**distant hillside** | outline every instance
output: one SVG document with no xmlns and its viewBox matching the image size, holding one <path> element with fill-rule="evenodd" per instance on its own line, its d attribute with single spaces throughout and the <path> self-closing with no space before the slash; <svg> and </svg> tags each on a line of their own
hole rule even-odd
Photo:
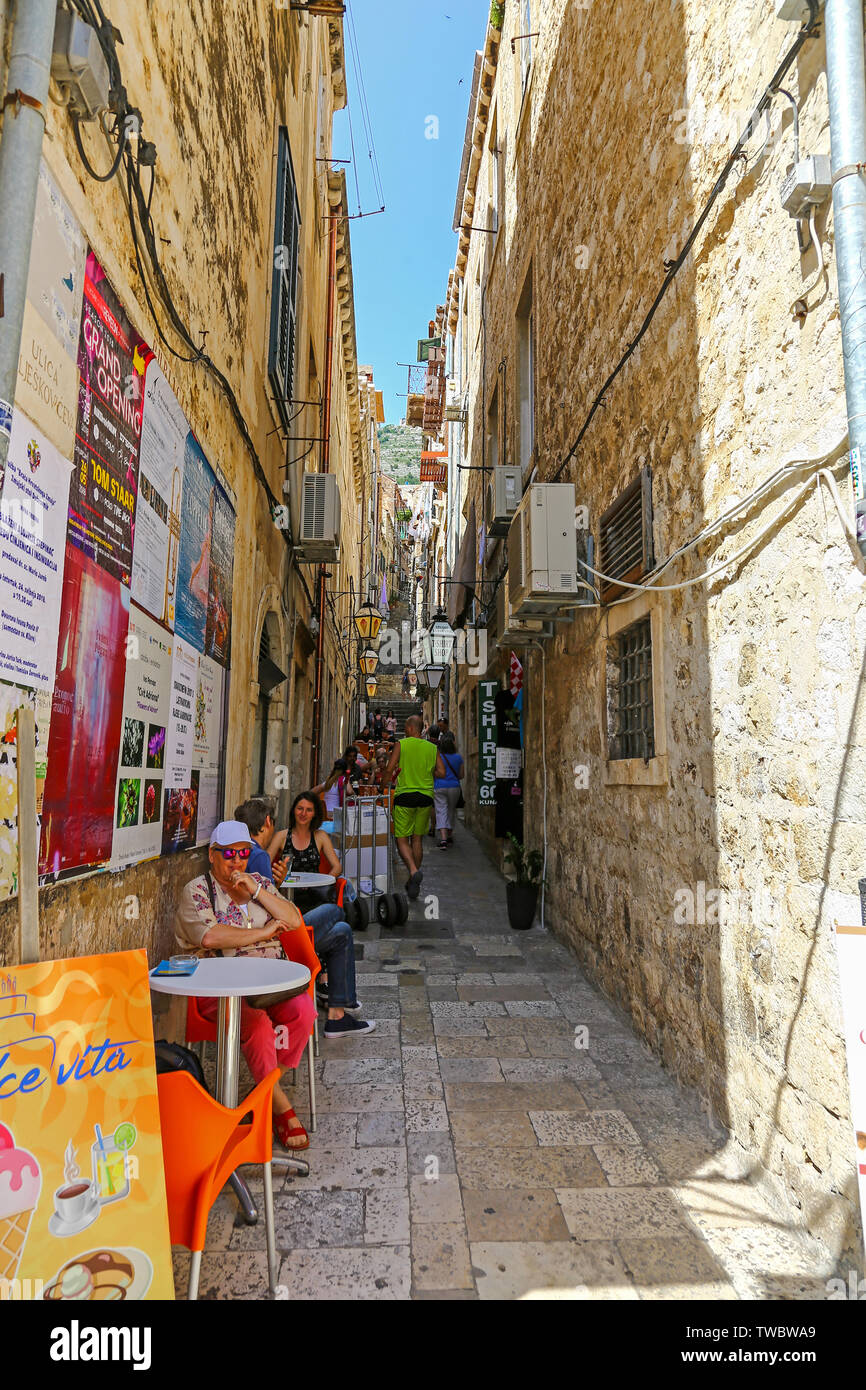
<svg viewBox="0 0 866 1390">
<path fill-rule="evenodd" d="M 422 429 L 399 425 L 385 425 L 379 427 L 379 439 L 383 472 L 394 479 L 400 485 L 411 485 L 420 483 L 420 457 L 422 449 Z"/>
</svg>

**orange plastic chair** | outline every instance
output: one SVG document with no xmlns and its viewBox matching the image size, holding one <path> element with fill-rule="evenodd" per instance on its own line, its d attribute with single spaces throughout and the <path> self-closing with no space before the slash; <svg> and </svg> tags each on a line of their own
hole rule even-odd
<svg viewBox="0 0 866 1390">
<path fill-rule="evenodd" d="M 199 1008 L 199 1000 L 191 995 L 188 999 L 186 1026 L 186 1040 L 188 1044 L 215 1042 L 217 1037 L 216 1024 L 204 1017 Z"/>
<path fill-rule="evenodd" d="M 186 1072 L 165 1073 L 157 1077 L 163 1154 L 171 1241 L 191 1250 L 188 1300 L 197 1300 L 208 1217 L 216 1198 L 236 1169 L 245 1164 L 263 1165 L 269 1281 L 269 1292 L 275 1293 L 277 1273 L 272 1174 L 272 1093 L 281 1076 L 279 1068 L 273 1070 L 234 1111 L 218 1103 Z M 251 1124 L 241 1122 L 251 1116 Z"/>
</svg>

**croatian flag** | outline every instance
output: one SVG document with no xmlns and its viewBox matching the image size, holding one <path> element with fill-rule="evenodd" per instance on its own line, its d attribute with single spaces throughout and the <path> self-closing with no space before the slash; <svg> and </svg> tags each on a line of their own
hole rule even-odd
<svg viewBox="0 0 866 1390">
<path fill-rule="evenodd" d="M 523 667 L 518 658 L 515 652 L 512 651 L 510 663 L 510 690 L 515 700 L 522 691 L 524 676 Z"/>
</svg>

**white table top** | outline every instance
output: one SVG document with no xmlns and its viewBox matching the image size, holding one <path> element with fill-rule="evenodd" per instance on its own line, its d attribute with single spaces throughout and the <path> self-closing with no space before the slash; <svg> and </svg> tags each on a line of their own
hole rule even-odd
<svg viewBox="0 0 866 1390">
<path fill-rule="evenodd" d="M 296 888 L 300 889 L 317 888 L 333 885 L 336 881 L 335 876 L 316 873 L 296 873 L 287 875 L 281 886 L 283 888 Z"/>
<path fill-rule="evenodd" d="M 150 977 L 150 987 L 154 992 L 187 997 L 192 996 L 201 998 L 259 996 L 296 989 L 300 992 L 310 983 L 310 972 L 305 966 L 289 961 L 250 957 L 202 959 L 192 976 L 178 976 Z"/>
</svg>

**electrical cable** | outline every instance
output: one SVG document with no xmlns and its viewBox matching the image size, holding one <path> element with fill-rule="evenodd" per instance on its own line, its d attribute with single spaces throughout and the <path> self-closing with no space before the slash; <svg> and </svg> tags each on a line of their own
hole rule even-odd
<svg viewBox="0 0 866 1390">
<path fill-rule="evenodd" d="M 702 574 L 672 585 L 661 585 L 653 582 L 638 584 L 627 582 L 622 579 L 609 576 L 587 565 L 588 571 L 608 585 L 636 592 L 677 592 L 708 581 L 737 563 L 751 552 L 783 519 L 802 499 L 810 489 L 815 475 L 796 490 L 778 513 L 737 551 Z M 630 601 L 624 598 L 615 600 L 610 607 Z"/>
<path fill-rule="evenodd" d="M 717 179 L 703 208 L 679 254 L 669 265 L 666 276 L 635 337 L 628 346 L 595 398 L 572 446 L 549 481 L 556 482 L 576 454 L 607 393 L 636 351 L 651 325 L 671 285 L 687 259 L 701 231 L 761 117 L 770 104 L 782 81 L 808 39 L 814 36 L 817 30 L 819 11 L 819 0 L 809 0 L 810 17 L 781 61 L 773 77 L 761 96 Z"/>
<path fill-rule="evenodd" d="M 115 176 L 119 169 L 124 155 L 127 142 L 125 132 L 121 126 L 118 149 L 112 164 L 107 173 L 101 175 L 95 171 L 84 149 L 80 129 L 80 119 L 78 113 L 70 110 L 70 117 L 72 124 L 74 141 L 79 155 L 87 173 L 94 181 L 102 183 L 110 182 Z"/>
<path fill-rule="evenodd" d="M 362 119 L 368 143 L 368 155 L 370 159 L 375 191 L 379 201 L 381 211 L 385 211 L 385 199 L 380 168 L 377 155 L 365 85 L 363 79 L 363 69 L 353 12 L 347 0 L 346 8 L 350 46 L 354 51 L 354 60 L 358 85 Z"/>
<path fill-rule="evenodd" d="M 141 232 L 160 298 L 178 335 L 192 349 L 194 356 L 188 361 L 200 361 L 211 373 L 225 396 L 231 414 L 249 454 L 257 480 L 265 493 L 272 510 L 279 505 L 266 476 L 239 403 L 230 382 L 209 356 L 197 346 L 174 303 L 160 263 L 150 210 L 153 188 L 146 200 L 141 183 L 138 164 L 132 157 L 124 138 L 121 143 L 120 157 L 127 156 L 128 185 L 130 190 L 130 209 L 131 229 L 135 240 L 133 203 L 137 207 Z M 100 22 L 94 23 L 94 11 L 89 0 L 72 0 L 78 12 L 95 31 L 107 62 L 112 79 L 113 105 L 121 130 L 129 109 L 116 48 L 115 29 L 106 18 L 99 0 L 93 0 Z M 77 145 L 87 172 L 96 178 L 78 140 Z M 157 329 L 163 342 L 169 346 L 157 322 Z M 145 296 L 152 313 L 152 306 L 145 284 Z M 141 140 L 140 136 L 139 160 L 141 156 Z M 172 347 L 173 355 L 180 356 Z"/>
</svg>

